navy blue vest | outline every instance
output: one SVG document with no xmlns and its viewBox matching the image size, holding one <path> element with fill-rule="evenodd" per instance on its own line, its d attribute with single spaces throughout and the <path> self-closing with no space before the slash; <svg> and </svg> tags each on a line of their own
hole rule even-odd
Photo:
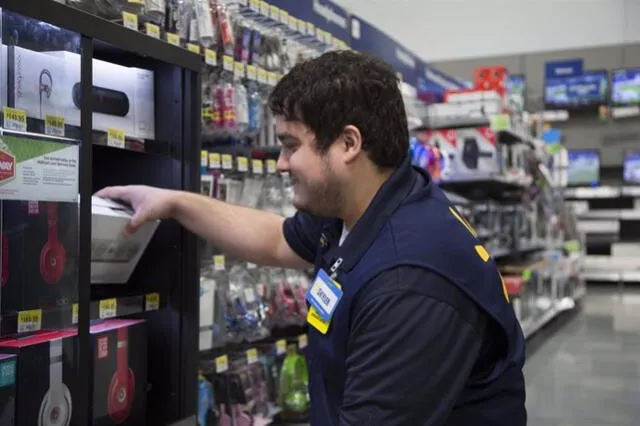
<svg viewBox="0 0 640 426">
<path fill-rule="evenodd" d="M 315 269 L 321 268 L 330 273 L 333 266 L 344 293 L 333 316 L 329 331 L 324 335 L 309 326 L 309 351 L 311 410 L 311 426 L 338 426 L 338 412 L 342 402 L 346 375 L 345 363 L 350 324 L 350 314 L 352 301 L 373 277 L 386 270 L 401 265 L 419 266 L 435 272 L 445 277 L 472 299 L 499 324 L 505 349 L 502 357 L 482 383 L 468 383 L 452 413 L 447 425 L 468 425 L 475 424 L 486 426 L 523 425 L 524 383 L 522 368 L 524 361 L 524 338 L 521 328 L 507 299 L 496 264 L 490 258 L 485 261 L 476 250 L 480 243 L 455 215 L 450 203 L 442 191 L 425 175 L 421 176 L 405 162 L 383 186 L 342 247 L 327 250 L 327 234 L 339 232 L 341 222 L 327 224 L 316 254 Z"/>
</svg>

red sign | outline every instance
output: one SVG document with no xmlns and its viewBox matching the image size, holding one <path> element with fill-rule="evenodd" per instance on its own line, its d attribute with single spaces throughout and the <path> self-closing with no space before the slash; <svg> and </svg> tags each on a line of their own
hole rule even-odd
<svg viewBox="0 0 640 426">
<path fill-rule="evenodd" d="M 15 177 L 15 157 L 9 153 L 5 151 L 0 151 L 0 184 L 6 181 L 11 180 Z"/>
</svg>

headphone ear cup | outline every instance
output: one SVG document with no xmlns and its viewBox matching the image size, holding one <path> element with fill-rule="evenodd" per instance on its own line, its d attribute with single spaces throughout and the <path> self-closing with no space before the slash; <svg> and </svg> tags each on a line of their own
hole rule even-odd
<svg viewBox="0 0 640 426">
<path fill-rule="evenodd" d="M 38 417 L 38 426 L 47 426 L 48 423 L 45 420 L 45 414 L 49 412 L 49 406 L 50 402 L 49 395 L 49 391 L 47 391 L 41 403 L 41 404 Z"/>
<path fill-rule="evenodd" d="M 119 424 L 123 423 L 128 418 L 133 401 L 135 390 L 135 376 L 129 367 L 126 377 L 119 377 L 117 370 L 113 376 L 109 385 L 108 402 L 108 413 L 114 423 Z M 124 379 L 126 383 L 121 382 Z"/>
<path fill-rule="evenodd" d="M 38 420 L 38 426 L 69 426 L 71 420 L 72 410 L 72 400 L 70 392 L 67 386 L 63 383 L 62 385 L 63 389 L 63 403 L 59 406 L 51 406 L 51 397 L 50 390 L 48 390 L 41 404 Z"/>
<path fill-rule="evenodd" d="M 135 379 L 135 375 L 132 369 L 130 367 L 128 370 L 128 385 L 127 406 L 128 406 L 127 411 L 130 412 L 132 406 L 135 398 L 136 384 Z"/>
</svg>

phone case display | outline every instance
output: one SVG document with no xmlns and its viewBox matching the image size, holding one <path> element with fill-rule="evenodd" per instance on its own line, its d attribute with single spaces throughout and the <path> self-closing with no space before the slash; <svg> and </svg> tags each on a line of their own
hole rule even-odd
<svg viewBox="0 0 640 426">
<path fill-rule="evenodd" d="M 16 384 L 16 369 L 17 357 L 13 355 L 0 355 L 0 426 L 15 426 L 15 414 Z"/>
<path fill-rule="evenodd" d="M 146 422 L 147 364 L 147 330 L 145 322 L 140 320 L 110 320 L 90 327 L 92 347 L 94 383 L 94 426 L 128 425 L 133 426 L 144 426 Z"/>
<path fill-rule="evenodd" d="M 75 331 L 61 331 L 44 333 L 25 338 L 0 342 L 0 353 L 11 353 L 17 355 L 16 369 L 16 380 L 17 384 L 15 425 L 56 426 L 84 426 L 86 423 L 74 417 L 73 402 L 76 388 L 79 378 L 75 369 L 77 337 Z"/>
</svg>

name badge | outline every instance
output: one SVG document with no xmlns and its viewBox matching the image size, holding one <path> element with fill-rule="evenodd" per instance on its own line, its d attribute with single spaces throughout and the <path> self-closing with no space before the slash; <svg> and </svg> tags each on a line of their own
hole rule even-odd
<svg viewBox="0 0 640 426">
<path fill-rule="evenodd" d="M 336 282 L 330 278 L 328 274 L 324 270 L 320 269 L 317 274 L 306 296 L 306 300 L 313 306 L 322 320 L 328 322 L 331 318 L 343 294 L 342 290 Z"/>
</svg>

